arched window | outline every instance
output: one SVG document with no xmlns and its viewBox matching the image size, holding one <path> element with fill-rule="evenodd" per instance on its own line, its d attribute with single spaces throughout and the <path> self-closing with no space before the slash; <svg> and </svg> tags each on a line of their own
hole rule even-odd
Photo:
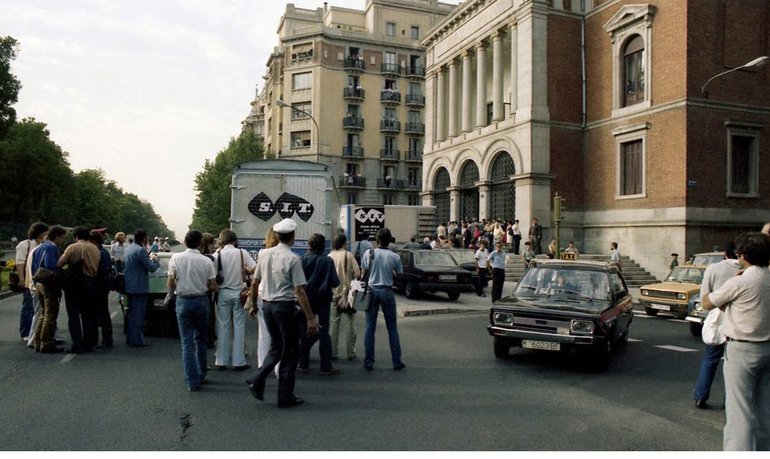
<svg viewBox="0 0 770 459">
<path fill-rule="evenodd" d="M 492 165 L 490 175 L 491 186 L 490 187 L 490 217 L 505 220 L 513 220 L 515 216 L 515 188 L 511 178 L 515 173 L 515 167 L 513 161 L 507 152 L 501 152 L 495 159 Z"/>
<path fill-rule="evenodd" d="M 623 104 L 624 107 L 644 101 L 644 76 L 645 72 L 644 65 L 644 42 L 641 36 L 635 34 L 626 44 L 623 50 L 623 85 L 624 89 Z"/>
<path fill-rule="evenodd" d="M 479 191 L 476 183 L 479 179 L 479 173 L 477 165 L 472 161 L 467 161 L 461 171 L 459 184 L 460 192 L 460 218 L 465 219 L 479 219 Z"/>
<path fill-rule="evenodd" d="M 436 222 L 448 222 L 450 218 L 450 194 L 448 190 L 451 183 L 449 173 L 445 168 L 441 168 L 438 172 L 435 177 L 433 190 L 434 204 L 436 208 Z"/>
</svg>

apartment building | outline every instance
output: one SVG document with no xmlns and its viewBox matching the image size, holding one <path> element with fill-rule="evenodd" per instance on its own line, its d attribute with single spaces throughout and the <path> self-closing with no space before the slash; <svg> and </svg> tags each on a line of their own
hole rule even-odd
<svg viewBox="0 0 770 459">
<path fill-rule="evenodd" d="M 553 195 L 566 198 L 561 240 L 574 239 L 582 252 L 607 253 L 611 240 L 619 243 L 622 253 L 631 255 L 659 278 L 663 275 L 669 253 L 690 254 L 714 249 L 744 230 L 758 230 L 770 215 L 770 65 L 739 68 L 770 54 L 770 1 L 756 0 L 466 0 L 426 35 L 426 126 L 422 168 L 423 204 L 436 206 L 438 220 L 458 220 L 472 217 L 519 219 L 525 232 L 532 217 L 539 218 L 550 240 Z M 735 69 L 713 80 L 702 90 L 711 77 Z"/>
<path fill-rule="evenodd" d="M 364 10 L 359 10 L 325 5 L 316 9 L 302 9 L 288 3 L 278 26 L 279 44 L 269 58 L 262 89 L 252 103 L 252 111 L 243 123 L 245 129 L 252 129 L 263 137 L 266 149 L 278 158 L 316 161 L 329 165 L 337 178 L 337 188 L 342 202 L 361 204 L 419 205 L 422 186 L 422 157 L 425 135 L 425 72 L 424 49 L 421 42 L 425 35 L 457 6 L 432 0 L 366 0 Z"/>
</svg>

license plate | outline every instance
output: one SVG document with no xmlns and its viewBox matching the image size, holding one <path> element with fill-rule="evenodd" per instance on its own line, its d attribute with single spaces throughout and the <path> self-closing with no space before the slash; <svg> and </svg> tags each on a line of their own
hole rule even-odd
<svg viewBox="0 0 770 459">
<path fill-rule="evenodd" d="M 672 308 L 668 305 L 657 304 L 653 304 L 650 306 L 654 309 L 668 311 L 672 310 L 670 309 Z"/>
<path fill-rule="evenodd" d="M 522 347 L 530 349 L 546 350 L 551 351 L 560 351 L 560 343 L 556 342 L 541 341 L 533 340 L 522 340 Z"/>
<path fill-rule="evenodd" d="M 456 281 L 456 279 L 457 279 L 455 275 L 440 275 L 439 278 L 440 281 Z"/>
</svg>

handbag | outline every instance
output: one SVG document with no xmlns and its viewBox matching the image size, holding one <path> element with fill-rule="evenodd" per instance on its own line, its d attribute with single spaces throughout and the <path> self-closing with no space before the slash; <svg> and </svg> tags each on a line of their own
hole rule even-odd
<svg viewBox="0 0 770 459">
<path fill-rule="evenodd" d="M 57 288 L 61 286 L 61 277 L 58 271 L 52 270 L 46 268 L 41 266 L 37 270 L 33 278 L 34 281 L 43 285 L 48 288 Z"/>
<path fill-rule="evenodd" d="M 703 324 L 702 331 L 702 339 L 705 344 L 714 346 L 722 344 L 726 342 L 726 338 L 722 332 L 721 327 L 723 312 L 720 308 L 715 308 L 709 312 Z"/>
<path fill-rule="evenodd" d="M 368 288 L 368 280 L 370 276 L 371 269 L 373 268 L 374 254 L 374 249 L 370 249 L 369 267 L 361 280 L 355 280 L 351 281 L 350 298 L 349 300 L 354 309 L 358 311 L 364 311 L 368 310 L 371 300 L 371 294 Z"/>
<path fill-rule="evenodd" d="M 21 280 L 19 275 L 15 272 L 11 272 L 9 275 L 9 289 L 14 292 L 21 292 L 24 290 L 24 286 L 21 284 Z"/>
<path fill-rule="evenodd" d="M 240 292 L 240 301 L 241 305 L 245 307 L 247 305 L 251 291 L 250 285 L 251 283 L 250 275 L 246 272 L 245 267 L 243 256 L 243 250 L 239 249 L 241 254 L 242 274 L 243 280 L 246 285 Z"/>
</svg>

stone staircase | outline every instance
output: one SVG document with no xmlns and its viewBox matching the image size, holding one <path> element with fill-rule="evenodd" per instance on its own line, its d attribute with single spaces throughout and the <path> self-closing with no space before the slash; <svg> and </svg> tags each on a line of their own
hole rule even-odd
<svg viewBox="0 0 770 459">
<path fill-rule="evenodd" d="M 651 283 L 659 282 L 656 278 L 629 257 L 623 255 L 621 258 L 623 278 L 629 288 L 637 288 L 643 285 Z M 508 254 L 506 257 L 506 281 L 514 282 L 518 282 L 521 278 L 525 270 L 523 258 L 521 255 Z M 607 262 L 610 256 L 603 254 L 579 254 L 579 261 L 594 261 Z M 541 255 L 537 258 L 545 258 L 545 255 Z"/>
</svg>

